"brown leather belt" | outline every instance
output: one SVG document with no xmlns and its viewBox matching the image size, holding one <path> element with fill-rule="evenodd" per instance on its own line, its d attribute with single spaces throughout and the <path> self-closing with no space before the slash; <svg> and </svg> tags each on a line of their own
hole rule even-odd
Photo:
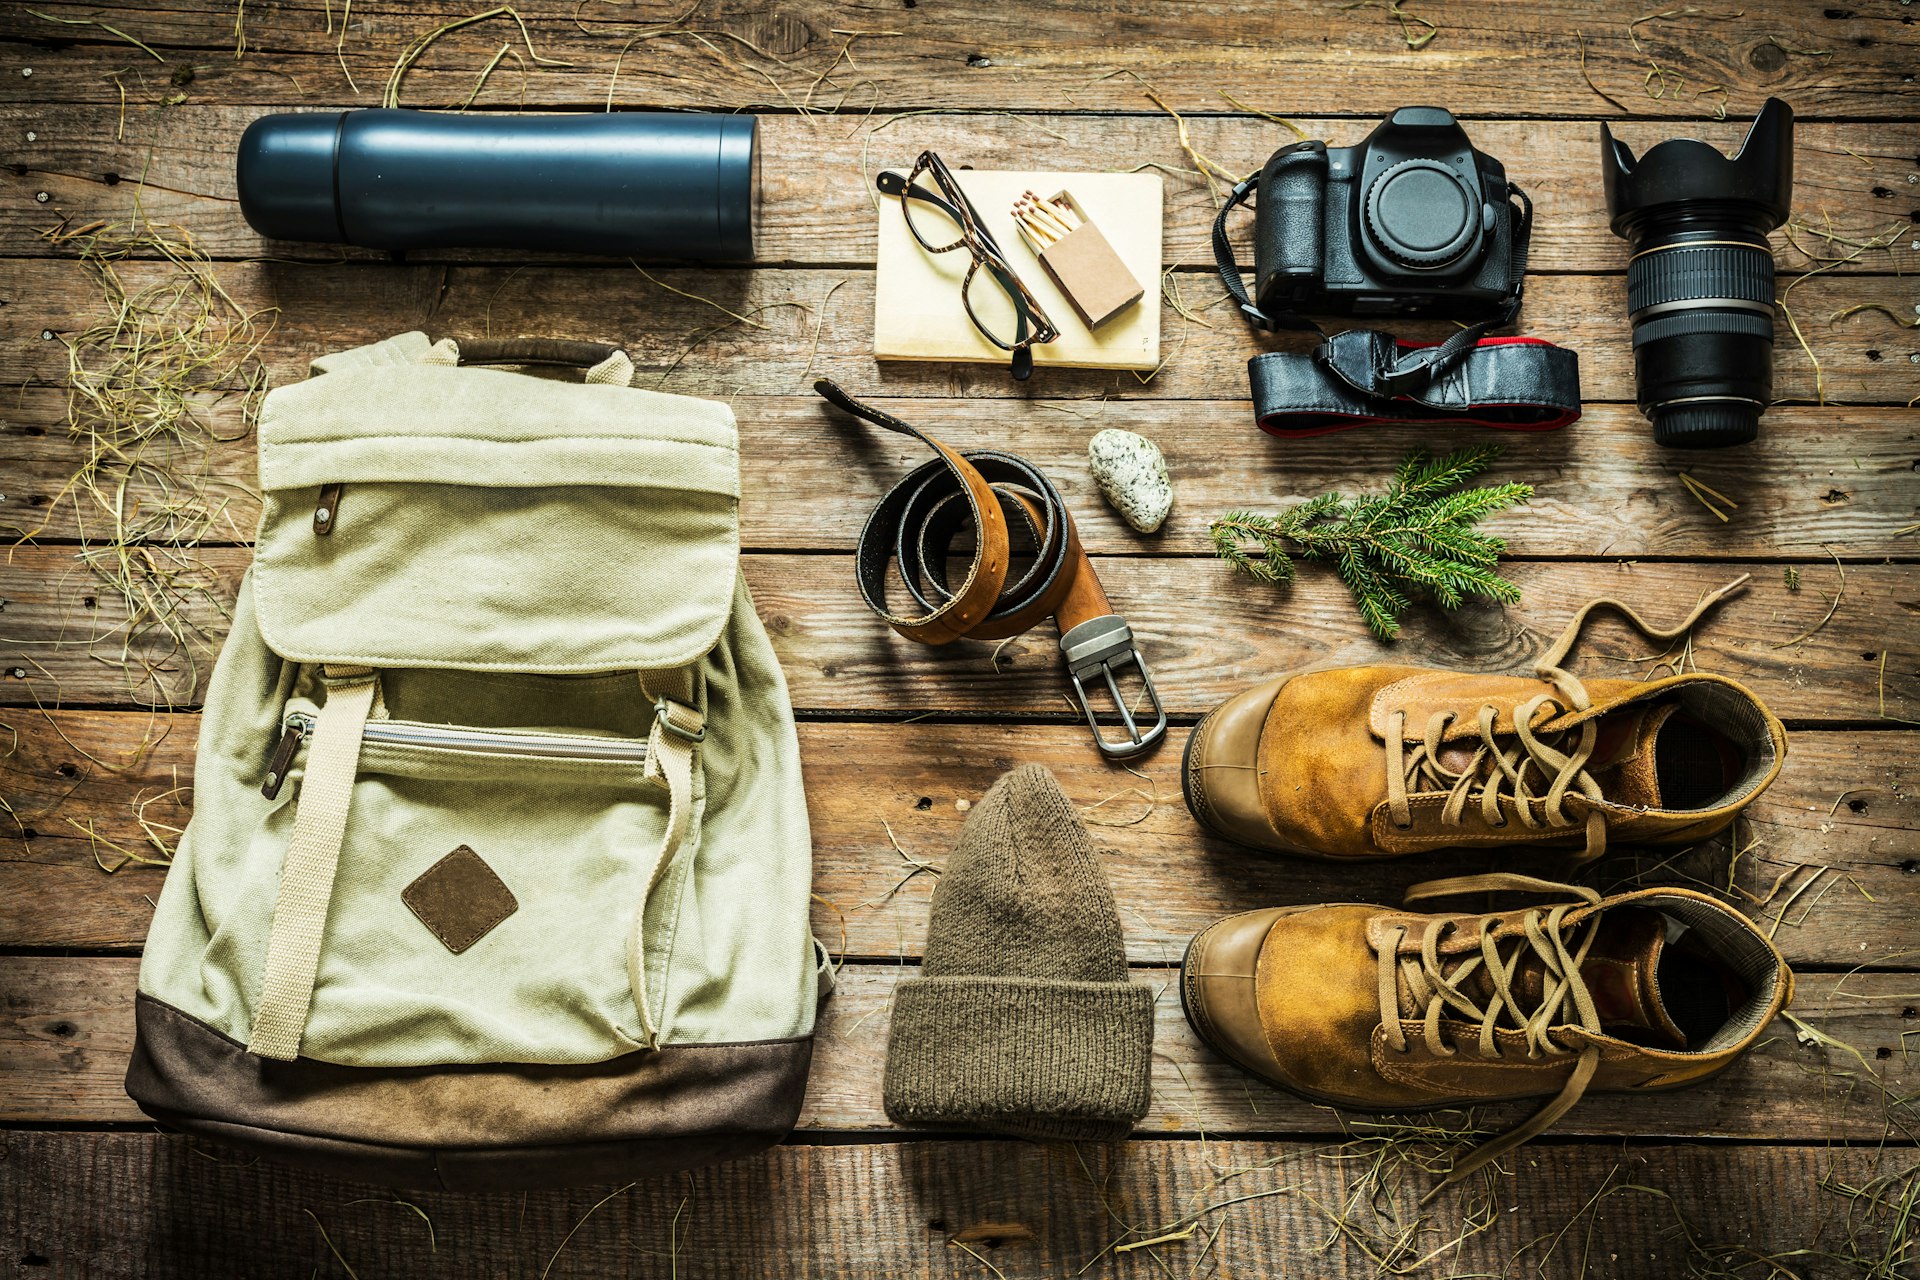
<svg viewBox="0 0 1920 1280">
<path fill-rule="evenodd" d="M 1072 517 L 1051 481 L 1018 455 L 996 451 L 957 452 L 896 417 L 857 401 L 830 379 L 814 383 L 820 396 L 859 419 L 917 439 L 939 455 L 913 471 L 883 497 L 862 528 L 856 555 L 858 585 L 869 608 L 901 635 L 927 645 L 943 645 L 962 638 L 993 641 L 1021 634 L 1051 617 L 1056 620 L 1074 694 L 1103 755 L 1126 758 L 1148 750 L 1164 737 L 1168 720 L 1127 623 L 1115 613 L 1078 538 Z M 1120 690 L 1115 674 L 1130 665 L 1138 669 L 1156 721 L 1143 731 Z M 1108 739 L 1090 704 L 1086 686 L 1097 677 L 1104 681 L 1128 736 Z M 970 528 L 974 532 L 972 557 L 964 579 L 955 586 L 948 573 L 949 554 L 958 534 Z M 1010 520 L 1017 520 L 1033 547 L 1032 565 L 1013 578 Z M 898 581 L 916 609 L 906 614 L 888 605 L 888 581 Z"/>
</svg>

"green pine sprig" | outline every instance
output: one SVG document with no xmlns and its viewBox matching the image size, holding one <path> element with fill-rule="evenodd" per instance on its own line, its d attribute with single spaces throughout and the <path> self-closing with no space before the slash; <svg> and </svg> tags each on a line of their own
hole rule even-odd
<svg viewBox="0 0 1920 1280">
<path fill-rule="evenodd" d="M 1518 588 L 1499 574 L 1498 559 L 1507 547 L 1504 540 L 1474 528 L 1485 517 L 1529 501 L 1533 491 L 1528 484 L 1508 483 L 1472 488 L 1463 487 L 1486 470 L 1499 455 L 1498 446 L 1476 446 L 1436 457 L 1418 449 L 1402 460 L 1385 494 L 1350 498 L 1332 492 L 1273 516 L 1234 510 L 1209 526 L 1216 554 L 1235 569 L 1267 584 L 1282 585 L 1294 580 L 1293 556 L 1329 562 L 1351 591 L 1370 630 L 1385 640 L 1397 637 L 1400 617 L 1418 598 L 1430 598 L 1449 610 L 1471 595 L 1511 604 L 1519 599 Z"/>
</svg>

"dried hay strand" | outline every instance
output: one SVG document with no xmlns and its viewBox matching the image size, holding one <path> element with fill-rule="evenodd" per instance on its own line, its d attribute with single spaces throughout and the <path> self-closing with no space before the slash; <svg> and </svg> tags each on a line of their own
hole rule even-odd
<svg viewBox="0 0 1920 1280">
<path fill-rule="evenodd" d="M 176 658 L 186 659 L 190 689 L 199 650 L 210 638 L 195 614 L 226 611 L 226 588 L 194 552 L 201 542 L 213 537 L 248 538 L 229 510 L 239 485 L 214 474 L 214 447 L 244 438 L 254 427 L 268 377 L 259 356 L 278 309 L 245 310 L 219 283 L 210 260 L 184 230 L 141 221 L 46 231 L 48 243 L 74 253 L 101 291 L 100 318 L 65 340 L 68 356 L 67 430 L 84 455 L 74 473 L 51 499 L 39 527 L 16 530 L 18 546 L 43 535 L 55 513 L 70 507 L 78 534 L 76 558 L 122 606 L 119 653 L 95 656 L 126 669 L 130 692 L 150 683 L 165 702 L 164 679 Z M 119 272 L 122 259 L 159 257 L 163 273 L 148 284 L 129 283 Z M 237 397 L 242 427 L 238 435 L 221 435 L 212 411 Z M 87 637 L 90 649 L 103 637 Z"/>
<path fill-rule="evenodd" d="M 525 20 L 512 5 L 501 5 L 442 25 L 418 36 L 406 46 L 397 59 L 386 83 L 381 105 L 388 108 L 398 108 L 401 86 L 407 74 L 431 45 L 444 36 L 466 27 L 498 17 L 509 17 L 517 27 L 532 62 L 547 66 L 570 67 L 571 63 L 538 55 Z M 504 48 L 482 72 L 466 105 L 470 106 L 487 77 L 505 54 Z"/>
<path fill-rule="evenodd" d="M 93 26 L 141 50 L 163 64 L 168 60 L 144 42 L 122 30 L 105 22 L 90 18 L 68 18 L 43 13 L 31 8 L 24 8 L 25 13 L 47 22 L 73 26 Z M 238 17 L 236 17 L 236 30 L 238 30 Z"/>
</svg>

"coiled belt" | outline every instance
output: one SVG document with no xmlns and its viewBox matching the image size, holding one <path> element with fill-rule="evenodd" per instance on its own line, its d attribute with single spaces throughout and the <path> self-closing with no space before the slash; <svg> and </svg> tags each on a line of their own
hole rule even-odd
<svg viewBox="0 0 1920 1280">
<path fill-rule="evenodd" d="M 820 379 L 813 387 L 826 400 L 862 420 L 920 441 L 937 454 L 890 489 L 868 517 L 859 538 L 855 563 L 859 588 L 868 607 L 898 633 L 921 644 L 943 645 L 958 639 L 999 640 L 1025 633 L 1049 617 L 1056 619 L 1075 697 L 1103 755 L 1125 758 L 1148 750 L 1166 735 L 1167 717 L 1129 627 L 1114 611 L 1080 543 L 1071 516 L 1056 488 L 1036 467 L 1016 455 L 998 451 L 957 452 L 894 416 L 859 402 L 830 380 Z M 1115 675 L 1129 666 L 1138 669 L 1156 721 L 1143 731 L 1122 693 Z M 1127 732 L 1126 739 L 1108 739 L 1089 701 L 1087 685 L 1103 679 Z M 964 579 L 955 586 L 948 573 L 948 557 L 956 536 L 970 527 L 974 532 L 972 557 Z M 1033 547 L 1032 564 L 1014 578 L 1009 521 L 1017 521 Z M 888 581 L 898 582 L 914 605 L 910 613 L 888 604 Z"/>
</svg>

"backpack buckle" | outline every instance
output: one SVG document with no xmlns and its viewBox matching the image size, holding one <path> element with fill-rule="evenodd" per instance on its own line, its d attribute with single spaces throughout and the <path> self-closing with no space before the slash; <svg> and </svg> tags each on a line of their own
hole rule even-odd
<svg viewBox="0 0 1920 1280">
<path fill-rule="evenodd" d="M 1114 758 L 1127 758 L 1147 751 L 1164 736 L 1169 722 L 1143 657 L 1136 648 L 1129 625 L 1117 615 L 1107 614 L 1078 624 L 1062 635 L 1060 642 L 1076 698 L 1102 754 Z M 1102 678 L 1126 727 L 1127 737 L 1123 740 L 1106 738 L 1091 706 L 1086 683 L 1097 676 Z M 1157 720 L 1143 732 L 1121 692 L 1115 673 L 1130 665 L 1137 669 Z"/>
<path fill-rule="evenodd" d="M 698 745 L 704 742 L 706 735 L 704 717 L 696 710 L 661 696 L 656 698 L 654 702 L 656 721 L 660 728 L 692 745 Z M 673 717 L 673 711 L 683 712 L 695 721 L 694 727 L 689 728 L 677 722 Z"/>
</svg>

